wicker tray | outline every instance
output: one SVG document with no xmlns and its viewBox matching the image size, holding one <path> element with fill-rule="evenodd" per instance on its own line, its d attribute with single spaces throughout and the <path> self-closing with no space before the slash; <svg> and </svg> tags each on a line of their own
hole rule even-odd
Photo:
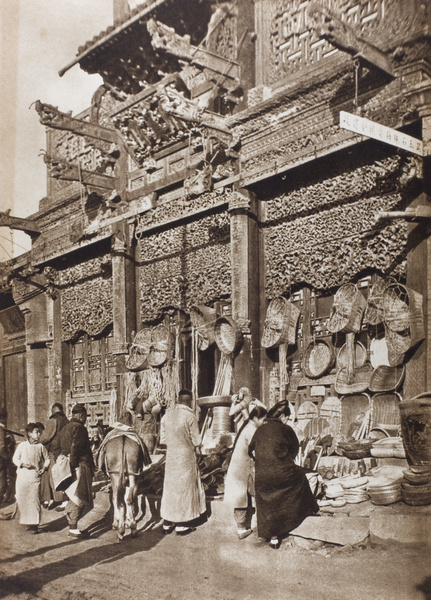
<svg viewBox="0 0 431 600">
<path fill-rule="evenodd" d="M 304 354 L 303 361 L 303 369 L 308 378 L 317 378 L 321 376 L 329 370 L 333 366 L 335 358 L 332 345 L 323 340 L 316 340 L 308 346 Z"/>
<path fill-rule="evenodd" d="M 173 343 L 172 335 L 168 327 L 163 324 L 159 324 L 151 330 L 151 347 L 147 359 L 150 366 L 160 366 L 165 363 L 166 360 L 172 349 Z"/>
<path fill-rule="evenodd" d="M 389 392 L 396 391 L 401 385 L 404 379 L 405 373 L 405 365 L 395 367 L 385 366 L 383 365 L 376 368 L 371 375 L 369 386 L 370 391 L 375 392 Z"/>
<path fill-rule="evenodd" d="M 219 349 L 225 354 L 235 354 L 243 342 L 243 336 L 241 331 L 236 324 L 232 317 L 224 316 L 217 319 L 214 329 L 215 341 Z"/>
<path fill-rule="evenodd" d="M 353 374 L 353 378 L 350 382 L 347 371 L 345 368 L 338 371 L 335 382 L 335 391 L 340 394 L 354 394 L 363 392 L 368 389 L 372 371 L 371 365 L 367 364 L 355 370 Z"/>
</svg>

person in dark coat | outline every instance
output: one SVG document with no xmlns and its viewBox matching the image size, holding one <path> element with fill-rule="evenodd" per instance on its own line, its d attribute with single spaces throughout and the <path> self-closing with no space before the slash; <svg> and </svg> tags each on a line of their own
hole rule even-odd
<svg viewBox="0 0 431 600">
<path fill-rule="evenodd" d="M 63 492 L 55 492 L 52 476 L 52 468 L 55 463 L 57 458 L 60 453 L 59 442 L 59 434 L 62 429 L 69 421 L 65 415 L 62 404 L 58 403 L 54 403 L 51 408 L 51 415 L 44 430 L 41 435 L 40 442 L 45 446 L 48 451 L 50 462 L 49 469 L 42 475 L 41 486 L 41 499 L 45 507 L 49 507 L 62 503 L 64 495 Z"/>
<path fill-rule="evenodd" d="M 290 408 L 288 402 L 280 402 L 271 408 L 268 413 L 266 422 L 256 430 L 249 447 L 249 453 L 255 460 L 255 494 L 258 536 L 270 540 L 270 546 L 275 549 L 280 548 L 280 540 L 299 525 L 306 517 L 318 511 L 318 505 L 311 491 L 304 469 L 295 464 L 294 460 L 299 450 L 299 441 L 293 429 L 282 421 L 287 419 L 290 414 Z"/>
<path fill-rule="evenodd" d="M 93 507 L 92 482 L 94 471 L 94 464 L 90 441 L 85 424 L 87 417 L 87 412 L 84 404 L 76 404 L 72 409 L 72 417 L 69 423 L 64 426 L 59 435 L 60 455 L 69 456 L 71 470 L 74 475 L 74 482 L 65 491 L 69 500 L 65 508 L 65 512 L 69 527 L 69 537 L 81 538 L 82 533 L 78 528 L 78 521 Z"/>
</svg>

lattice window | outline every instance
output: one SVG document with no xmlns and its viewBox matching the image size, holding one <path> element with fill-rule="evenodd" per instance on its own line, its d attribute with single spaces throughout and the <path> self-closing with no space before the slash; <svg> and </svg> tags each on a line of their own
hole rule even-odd
<svg viewBox="0 0 431 600">
<path fill-rule="evenodd" d="M 112 332 L 102 337 L 93 337 L 86 334 L 82 335 L 77 341 L 71 344 L 71 361 L 72 395 L 81 395 L 106 392 L 114 388 L 116 379 L 115 359 L 113 353 L 113 338 Z"/>
</svg>

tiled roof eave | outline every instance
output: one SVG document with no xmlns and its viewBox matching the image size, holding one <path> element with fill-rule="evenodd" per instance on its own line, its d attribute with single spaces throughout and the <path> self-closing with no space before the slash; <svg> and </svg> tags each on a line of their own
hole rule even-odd
<svg viewBox="0 0 431 600">
<path fill-rule="evenodd" d="M 166 0 L 154 0 L 151 5 L 145 7 L 118 25 L 110 31 L 109 30 L 105 30 L 99 34 L 94 42 L 83 50 L 82 52 L 77 54 L 73 60 L 58 72 L 59 76 L 61 77 L 71 68 L 80 62 L 96 50 L 111 40 L 112 40 L 126 29 L 131 26 L 144 17 L 150 12 L 162 4 L 166 2 Z"/>
</svg>

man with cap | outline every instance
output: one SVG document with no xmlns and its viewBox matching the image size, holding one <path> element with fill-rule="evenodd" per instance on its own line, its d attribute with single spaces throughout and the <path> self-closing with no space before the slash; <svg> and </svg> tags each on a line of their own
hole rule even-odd
<svg viewBox="0 0 431 600">
<path fill-rule="evenodd" d="M 40 442 L 47 448 L 50 459 L 50 464 L 48 470 L 42 475 L 41 484 L 41 498 L 43 503 L 46 507 L 62 503 L 63 499 L 63 492 L 55 492 L 52 476 L 52 467 L 55 463 L 60 452 L 59 443 L 59 433 L 68 422 L 68 420 L 64 413 L 63 405 L 59 403 L 54 403 L 51 408 L 51 415 L 44 430 L 41 435 Z"/>
<path fill-rule="evenodd" d="M 92 481 L 94 470 L 94 464 L 88 432 L 85 426 L 87 418 L 87 412 L 84 404 L 76 404 L 72 409 L 72 419 L 61 430 L 59 436 L 60 454 L 64 455 L 69 457 L 71 469 L 74 475 L 74 481 L 66 491 L 69 500 L 66 506 L 65 512 L 69 527 L 69 537 L 80 538 L 82 534 L 78 527 L 78 522 L 87 512 L 93 508 Z"/>
</svg>

